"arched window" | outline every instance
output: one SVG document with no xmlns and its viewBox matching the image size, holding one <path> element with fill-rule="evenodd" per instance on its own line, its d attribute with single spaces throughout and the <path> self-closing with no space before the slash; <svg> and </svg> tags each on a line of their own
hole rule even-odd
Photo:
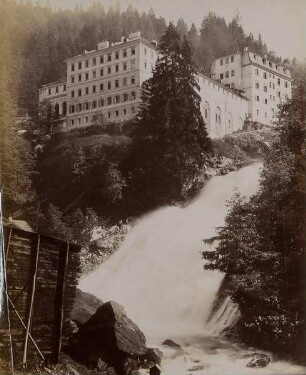
<svg viewBox="0 0 306 375">
<path fill-rule="evenodd" d="M 237 130 L 239 130 L 243 129 L 243 125 L 244 123 L 242 118 L 240 116 L 238 119 L 238 126 Z"/>
<path fill-rule="evenodd" d="M 222 137 L 223 133 L 222 135 L 221 117 L 221 111 L 220 107 L 217 107 L 215 113 L 215 121 L 216 133 L 216 137 L 218 138 Z"/>
<path fill-rule="evenodd" d="M 57 118 L 59 115 L 59 105 L 57 102 L 54 107 L 55 115 Z"/>
<path fill-rule="evenodd" d="M 206 100 L 203 105 L 203 114 L 204 124 L 205 122 L 207 132 L 210 133 L 210 109 L 209 104 Z"/>
<path fill-rule="evenodd" d="M 62 114 L 65 115 L 67 114 L 67 103 L 65 102 L 63 102 L 62 107 Z"/>
</svg>

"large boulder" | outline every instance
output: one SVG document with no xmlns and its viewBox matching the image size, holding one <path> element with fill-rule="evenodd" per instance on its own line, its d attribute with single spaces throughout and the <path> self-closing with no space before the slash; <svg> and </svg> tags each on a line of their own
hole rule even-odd
<svg viewBox="0 0 306 375">
<path fill-rule="evenodd" d="M 268 355 L 260 353 L 254 353 L 250 361 L 247 365 L 247 367 L 265 367 L 269 364 L 270 360 L 270 358 Z"/>
<path fill-rule="evenodd" d="M 70 319 L 75 322 L 79 326 L 87 322 L 90 318 L 103 303 L 100 299 L 88 293 L 84 292 L 77 288 L 76 291 L 76 295 L 74 304 L 73 309 L 70 315 Z"/>
<path fill-rule="evenodd" d="M 98 366 L 99 360 L 104 362 L 111 366 L 113 366 L 118 374 L 129 374 L 134 371 L 139 359 L 145 355 L 148 349 L 146 346 L 146 340 L 144 335 L 135 323 L 127 317 L 123 307 L 114 301 L 109 301 L 101 306 L 89 320 L 80 327 L 78 332 L 70 339 L 69 350 L 69 355 L 90 367 L 95 368 Z"/>
</svg>

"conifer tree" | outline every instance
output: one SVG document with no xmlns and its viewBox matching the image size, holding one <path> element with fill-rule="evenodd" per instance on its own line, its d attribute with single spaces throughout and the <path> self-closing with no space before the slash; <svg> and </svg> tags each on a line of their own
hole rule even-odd
<svg viewBox="0 0 306 375">
<path fill-rule="evenodd" d="M 139 117 L 137 121 L 137 128 L 136 137 L 128 163 L 132 166 L 133 175 L 137 182 L 137 187 L 141 194 L 147 192 L 146 202 L 151 199 L 153 204 L 173 201 L 181 201 L 192 195 L 196 189 L 200 186 L 205 167 L 209 163 L 211 147 L 200 109 L 200 97 L 198 93 L 199 88 L 196 76 L 196 70 L 192 63 L 191 49 L 186 37 L 181 43 L 179 35 L 174 25 L 170 23 L 161 39 L 159 47 L 159 54 L 152 78 L 145 83 L 142 98 L 142 104 Z"/>
</svg>

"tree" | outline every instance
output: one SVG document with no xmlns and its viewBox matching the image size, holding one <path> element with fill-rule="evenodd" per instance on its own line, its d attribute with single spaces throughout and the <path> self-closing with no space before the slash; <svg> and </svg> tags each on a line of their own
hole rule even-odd
<svg viewBox="0 0 306 375">
<path fill-rule="evenodd" d="M 248 344 L 261 347 L 295 359 L 305 359 L 303 351 L 304 316 L 305 224 L 305 188 L 304 184 L 305 172 L 305 102 L 304 81 L 300 83 L 294 91 L 293 99 L 286 102 L 280 109 L 278 125 L 278 136 L 265 160 L 258 193 L 247 202 L 238 196 L 233 199 L 230 212 L 226 219 L 224 227 L 219 230 L 220 242 L 215 252 L 204 251 L 203 255 L 209 262 L 204 268 L 211 269 L 218 269 L 225 273 L 229 280 L 231 297 L 239 306 L 242 314 L 235 328 L 235 333 Z"/>
<path fill-rule="evenodd" d="M 127 161 L 127 168 L 133 180 L 131 183 L 141 196 L 146 195 L 146 202 L 153 205 L 176 201 L 182 201 L 191 196 L 202 184 L 201 178 L 204 174 L 205 167 L 209 163 L 211 148 L 200 109 L 200 97 L 197 91 L 199 87 L 197 81 L 195 68 L 192 63 L 191 48 L 186 38 L 181 42 L 174 25 L 170 23 L 161 39 L 159 47 L 159 54 L 152 78 L 144 83 L 141 108 L 136 127 L 135 140 L 132 146 L 130 156 Z"/>
</svg>

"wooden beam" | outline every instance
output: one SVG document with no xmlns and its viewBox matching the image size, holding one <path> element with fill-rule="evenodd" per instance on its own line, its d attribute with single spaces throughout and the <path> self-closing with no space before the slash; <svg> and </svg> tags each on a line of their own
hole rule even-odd
<svg viewBox="0 0 306 375">
<path fill-rule="evenodd" d="M 28 342 L 29 334 L 31 326 L 32 316 L 34 303 L 36 284 L 37 272 L 38 266 L 38 262 L 40 246 L 40 235 L 37 235 L 37 243 L 36 250 L 34 255 L 35 259 L 33 276 L 32 281 L 32 286 L 31 290 L 30 303 L 26 329 L 25 341 L 24 345 L 23 360 L 22 362 L 24 369 L 27 365 L 27 356 Z"/>
<path fill-rule="evenodd" d="M 56 319 L 58 326 L 57 345 L 56 349 L 55 358 L 56 362 L 60 362 L 61 358 L 62 337 L 63 329 L 64 308 L 65 290 L 66 279 L 67 269 L 69 257 L 69 242 L 67 242 L 64 252 L 64 257 L 63 262 L 60 262 L 59 267 L 59 284 L 58 307 L 58 319 Z"/>
</svg>

